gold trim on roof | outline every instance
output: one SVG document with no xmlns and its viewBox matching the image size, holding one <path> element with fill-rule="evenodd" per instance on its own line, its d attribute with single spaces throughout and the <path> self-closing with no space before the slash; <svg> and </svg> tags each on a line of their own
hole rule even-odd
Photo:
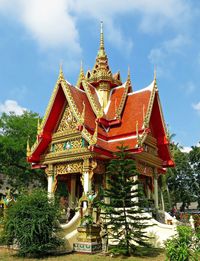
<svg viewBox="0 0 200 261">
<path fill-rule="evenodd" d="M 76 86 L 79 88 L 80 88 L 81 83 L 84 79 L 85 81 L 85 77 L 84 73 L 82 61 L 81 60 L 81 64 L 80 71 Z"/>
<path fill-rule="evenodd" d="M 27 140 L 26 156 L 29 157 L 31 155 L 31 151 L 30 147 L 29 138 Z"/>
<path fill-rule="evenodd" d="M 91 140 L 90 140 L 89 144 L 91 145 L 95 145 L 97 143 L 98 133 L 98 123 L 96 120 L 96 124 L 94 133 Z"/>
<path fill-rule="evenodd" d="M 144 120 L 143 125 L 144 128 L 148 128 L 149 126 L 150 119 L 153 107 L 155 95 L 157 89 L 157 85 L 155 80 L 154 78 L 153 89 L 151 93 L 148 106 Z"/>
<path fill-rule="evenodd" d="M 124 108 L 125 103 L 127 98 L 127 96 L 130 86 L 130 81 L 127 80 L 126 84 L 125 85 L 124 90 L 119 106 L 116 111 L 116 117 L 119 118 L 121 117 L 122 112 Z"/>
<path fill-rule="evenodd" d="M 44 116 L 42 121 L 40 125 L 41 130 L 42 132 L 42 128 L 43 129 L 50 112 L 56 96 L 57 92 L 59 88 L 59 84 L 63 81 L 65 81 L 64 75 L 62 70 L 62 66 L 60 66 L 60 69 L 58 78 L 54 88 L 49 102 Z"/>
<path fill-rule="evenodd" d="M 104 117 L 103 116 L 103 108 L 102 108 L 96 104 L 96 103 L 89 87 L 88 88 L 88 83 L 86 81 L 82 81 L 83 86 L 87 96 L 89 100 L 91 106 L 94 112 L 97 117 L 98 118 Z"/>
</svg>

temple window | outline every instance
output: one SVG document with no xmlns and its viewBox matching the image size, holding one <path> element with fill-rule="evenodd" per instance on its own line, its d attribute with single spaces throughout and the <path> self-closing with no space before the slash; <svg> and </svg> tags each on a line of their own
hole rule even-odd
<svg viewBox="0 0 200 261">
<path fill-rule="evenodd" d="M 55 144 L 52 144 L 51 147 L 51 152 L 54 152 L 55 150 Z"/>
</svg>

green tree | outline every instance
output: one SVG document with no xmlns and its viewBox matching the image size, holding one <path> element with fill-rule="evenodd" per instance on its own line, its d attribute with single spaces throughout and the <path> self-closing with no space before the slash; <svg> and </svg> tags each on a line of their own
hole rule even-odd
<svg viewBox="0 0 200 261">
<path fill-rule="evenodd" d="M 3 113 L 0 118 L 0 172 L 8 176 L 9 180 L 11 186 L 19 190 L 23 187 L 26 187 L 30 184 L 34 184 L 33 181 L 38 180 L 40 184 L 46 184 L 45 176 L 41 170 L 31 170 L 30 165 L 26 160 L 26 145 L 28 136 L 32 145 L 36 138 L 38 114 L 30 112 L 25 111 L 22 115 L 18 116 L 13 113 L 7 114 Z"/>
<path fill-rule="evenodd" d="M 12 245 L 13 243 L 17 243 L 19 247 L 19 254 L 24 256 L 28 255 L 35 256 L 39 256 L 43 255 L 48 254 L 50 250 L 54 250 L 58 247 L 62 245 L 63 241 L 56 236 L 56 233 L 58 230 L 57 222 L 59 213 L 59 204 L 55 204 L 55 202 L 49 200 L 46 191 L 40 190 L 33 190 L 30 194 L 28 193 L 19 196 L 17 202 L 10 207 L 6 212 L 5 227 L 4 235 L 6 239 L 7 245 Z"/>
<path fill-rule="evenodd" d="M 187 153 L 182 151 L 182 149 L 178 144 L 174 144 L 172 147 L 172 153 L 175 163 L 175 167 L 167 171 L 167 181 L 171 197 L 172 203 L 175 204 L 178 202 L 182 202 L 182 209 L 184 210 L 186 206 L 190 204 L 194 199 L 193 181 L 194 173 L 191 164 L 190 165 L 189 154 Z"/>
<path fill-rule="evenodd" d="M 192 150 L 189 153 L 189 158 L 191 166 L 192 166 L 193 172 L 194 173 L 192 179 L 192 190 L 194 194 L 194 200 L 198 202 L 198 207 L 200 210 L 200 147 L 196 146 L 192 146 Z"/>
<path fill-rule="evenodd" d="M 109 238 L 115 241 L 115 246 L 112 246 L 112 251 L 126 255 L 129 255 L 135 251 L 136 245 L 147 246 L 147 237 L 145 234 L 144 230 L 147 226 L 146 222 L 147 218 L 141 214 L 144 212 L 140 209 L 138 199 L 138 179 L 138 174 L 136 170 L 135 162 L 126 151 L 127 147 L 122 146 L 118 147 L 119 151 L 116 155 L 116 159 L 111 160 L 107 168 L 108 186 L 103 192 L 105 200 L 101 205 L 104 213 L 104 225 L 109 228 Z"/>
</svg>

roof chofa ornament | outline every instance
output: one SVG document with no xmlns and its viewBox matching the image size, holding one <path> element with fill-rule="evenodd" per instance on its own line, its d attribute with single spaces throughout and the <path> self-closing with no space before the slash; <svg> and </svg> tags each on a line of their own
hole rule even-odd
<svg viewBox="0 0 200 261">
<path fill-rule="evenodd" d="M 130 68 L 128 65 L 128 69 L 127 82 L 126 80 L 129 90 L 129 92 L 132 92 L 133 91 L 132 86 L 131 77 L 130 72 Z"/>
<path fill-rule="evenodd" d="M 30 157 L 31 153 L 30 145 L 29 141 L 29 137 L 28 136 L 27 142 L 26 155 L 28 157 Z"/>
<path fill-rule="evenodd" d="M 63 68 L 62 70 L 63 64 L 61 61 L 60 66 L 59 73 L 58 80 L 63 80 L 64 79 Z"/>
<path fill-rule="evenodd" d="M 76 86 L 77 86 L 79 89 L 81 85 L 81 81 L 84 80 L 85 80 L 84 70 L 83 67 L 83 63 L 81 59 L 80 71 Z"/>
<path fill-rule="evenodd" d="M 158 91 L 157 82 L 157 75 L 156 66 L 154 66 L 154 87 L 156 91 Z"/>
</svg>

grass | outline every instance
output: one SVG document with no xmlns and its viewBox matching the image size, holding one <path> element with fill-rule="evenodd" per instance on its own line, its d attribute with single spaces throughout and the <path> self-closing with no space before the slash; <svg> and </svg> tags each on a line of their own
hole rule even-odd
<svg viewBox="0 0 200 261">
<path fill-rule="evenodd" d="M 54 256 L 39 259 L 29 258 L 21 258 L 16 256 L 16 251 L 8 249 L 2 248 L 0 248 L 0 260 L 3 261 L 34 261 L 38 260 L 45 261 L 92 261 L 118 261 L 122 260 L 131 261 L 164 261 L 165 259 L 165 254 L 160 252 L 160 251 L 155 250 L 154 253 L 150 253 L 151 256 L 139 257 L 127 257 L 129 258 L 123 257 L 114 257 L 106 256 L 102 254 L 91 255 L 74 253 L 65 255 L 57 256 L 52 257 Z"/>
</svg>

